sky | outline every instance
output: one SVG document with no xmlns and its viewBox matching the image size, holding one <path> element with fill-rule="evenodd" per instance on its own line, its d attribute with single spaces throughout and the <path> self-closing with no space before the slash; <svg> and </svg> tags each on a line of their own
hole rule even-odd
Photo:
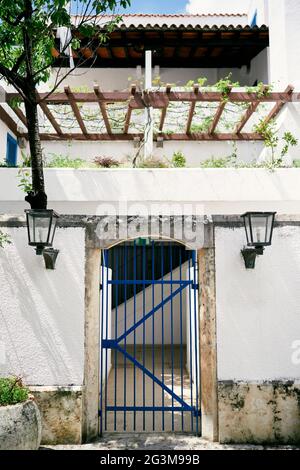
<svg viewBox="0 0 300 470">
<path fill-rule="evenodd" d="M 199 13 L 224 13 L 228 12 L 235 13 L 247 12 L 250 0 L 149 0 L 131 0 L 131 7 L 126 9 L 126 13 L 152 13 L 161 14 L 190 13 L 194 14 Z"/>
</svg>

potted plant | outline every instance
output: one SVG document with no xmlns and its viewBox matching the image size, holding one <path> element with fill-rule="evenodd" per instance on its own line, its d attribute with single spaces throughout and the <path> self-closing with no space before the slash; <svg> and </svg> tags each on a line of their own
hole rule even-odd
<svg viewBox="0 0 300 470">
<path fill-rule="evenodd" d="M 41 417 L 37 406 L 30 394 L 29 389 L 22 384 L 22 380 L 18 377 L 8 377 L 6 378 L 0 378 L 0 450 L 35 450 L 39 448 L 41 437 Z"/>
</svg>

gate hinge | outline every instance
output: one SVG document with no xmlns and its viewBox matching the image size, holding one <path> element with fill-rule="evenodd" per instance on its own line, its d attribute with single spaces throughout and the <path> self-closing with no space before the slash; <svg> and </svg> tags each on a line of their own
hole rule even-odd
<svg viewBox="0 0 300 470">
<path fill-rule="evenodd" d="M 201 417 L 201 410 L 200 409 L 196 410 L 198 409 L 194 409 L 194 413 L 193 413 L 195 417 Z"/>
<path fill-rule="evenodd" d="M 102 291 L 103 289 L 103 285 L 101 282 L 99 285 L 99 290 Z"/>
<path fill-rule="evenodd" d="M 192 289 L 197 290 L 199 289 L 199 285 L 194 283 L 193 285 L 192 283 Z"/>
</svg>

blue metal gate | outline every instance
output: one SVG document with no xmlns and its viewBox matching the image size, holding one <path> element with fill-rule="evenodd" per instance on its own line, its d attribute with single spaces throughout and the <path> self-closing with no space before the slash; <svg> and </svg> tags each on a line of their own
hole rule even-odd
<svg viewBox="0 0 300 470">
<path fill-rule="evenodd" d="M 132 242 L 124 243 L 102 253 L 100 289 L 101 287 L 100 307 L 101 313 L 100 382 L 100 431 L 124 431 L 131 432 L 154 431 L 191 432 L 199 434 L 200 411 L 199 406 L 199 381 L 200 377 L 198 347 L 198 298 L 197 265 L 195 252 L 187 250 L 183 246 L 169 242 L 162 242 L 146 239 L 139 239 Z"/>
</svg>

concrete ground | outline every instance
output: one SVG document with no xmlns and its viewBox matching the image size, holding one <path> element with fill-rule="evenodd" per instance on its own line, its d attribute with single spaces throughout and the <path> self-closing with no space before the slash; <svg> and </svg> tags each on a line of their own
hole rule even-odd
<svg viewBox="0 0 300 470">
<path fill-rule="evenodd" d="M 78 445 L 41 446 L 41 450 L 49 449 L 56 450 L 142 450 L 146 451 L 153 450 L 157 451 L 172 450 L 279 450 L 300 450 L 300 447 L 288 446 L 275 446 L 235 445 L 224 445 L 217 443 L 211 443 L 201 438 L 189 435 L 171 434 L 161 434 L 157 433 L 153 434 L 142 433 L 136 434 L 123 434 L 106 434 L 96 442 L 90 444 Z"/>
</svg>

